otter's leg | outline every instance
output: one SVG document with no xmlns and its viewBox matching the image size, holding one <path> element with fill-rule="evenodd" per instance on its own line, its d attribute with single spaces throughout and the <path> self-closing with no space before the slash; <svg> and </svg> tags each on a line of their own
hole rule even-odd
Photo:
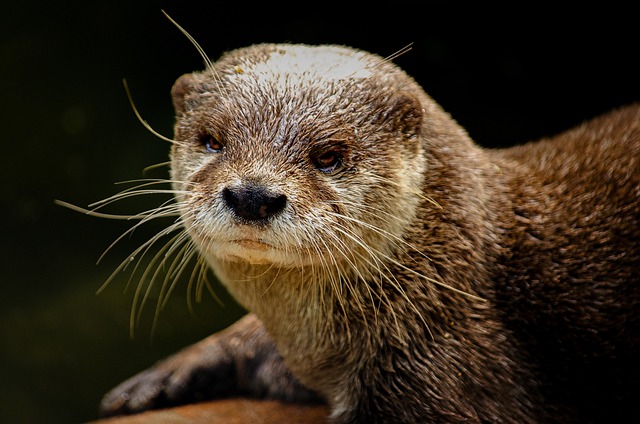
<svg viewBox="0 0 640 424">
<path fill-rule="evenodd" d="M 123 382 L 106 394 L 101 403 L 100 408 L 102 416 L 109 416 L 134 413 L 147 410 L 217 398 L 235 396 L 247 396 L 276 399 L 292 402 L 321 402 L 320 397 L 300 384 L 288 370 L 270 337 L 264 329 L 261 322 L 253 315 L 249 314 L 227 329 L 211 336 L 187 348 Z"/>
</svg>

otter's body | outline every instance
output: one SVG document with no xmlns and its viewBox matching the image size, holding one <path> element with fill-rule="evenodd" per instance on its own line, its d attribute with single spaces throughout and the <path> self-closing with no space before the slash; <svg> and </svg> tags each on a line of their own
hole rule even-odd
<svg viewBox="0 0 640 424">
<path fill-rule="evenodd" d="M 128 412 L 206 397 L 234 394 L 250 394 L 299 401 L 324 400 L 330 405 L 334 422 L 586 422 L 620 418 L 631 411 L 640 381 L 637 362 L 640 341 L 640 107 L 630 105 L 551 139 L 503 150 L 482 150 L 410 77 L 388 61 L 364 52 L 338 46 L 260 45 L 227 53 L 208 71 L 182 76 L 172 90 L 177 117 L 171 176 L 185 229 L 223 284 L 252 314 L 227 331 L 206 340 L 124 383 L 105 398 L 102 406 L 107 413 Z"/>
</svg>

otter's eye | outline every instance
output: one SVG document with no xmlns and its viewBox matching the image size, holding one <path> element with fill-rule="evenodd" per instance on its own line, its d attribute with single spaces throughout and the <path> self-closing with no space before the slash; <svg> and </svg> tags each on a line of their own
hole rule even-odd
<svg viewBox="0 0 640 424">
<path fill-rule="evenodd" d="M 204 133 L 199 136 L 200 142 L 205 148 L 208 152 L 213 153 L 217 153 L 221 152 L 224 146 L 217 137 L 208 133 Z"/>
<path fill-rule="evenodd" d="M 341 163 L 341 156 L 339 152 L 335 150 L 329 150 L 315 157 L 314 160 L 315 166 L 321 171 L 325 173 L 330 173 L 336 171 L 340 167 Z"/>
</svg>

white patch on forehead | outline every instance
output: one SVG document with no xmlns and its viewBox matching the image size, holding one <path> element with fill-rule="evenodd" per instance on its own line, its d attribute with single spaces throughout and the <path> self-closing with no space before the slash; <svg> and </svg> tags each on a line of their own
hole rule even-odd
<svg viewBox="0 0 640 424">
<path fill-rule="evenodd" d="M 363 79 L 371 76 L 372 61 L 365 56 L 365 54 L 351 51 L 347 52 L 338 47 L 310 47 L 292 45 L 281 48 L 273 52 L 267 60 L 256 63 L 246 63 L 239 69 L 235 69 L 235 77 L 240 78 L 250 75 L 258 80 L 266 79 L 270 83 L 282 88 L 289 86 L 297 81 L 312 79 L 318 81 L 337 81 L 351 79 Z"/>
<path fill-rule="evenodd" d="M 371 74 L 370 70 L 365 67 L 369 62 L 364 59 L 364 54 L 354 54 L 352 50 L 347 54 L 340 49 L 335 47 L 315 48 L 311 48 L 300 46 L 293 46 L 287 48 L 285 54 L 280 50 L 272 53 L 269 60 L 263 64 L 264 66 L 281 73 L 288 73 L 312 72 L 323 76 L 328 79 L 332 79 L 336 80 L 350 78 L 368 78 Z"/>
</svg>

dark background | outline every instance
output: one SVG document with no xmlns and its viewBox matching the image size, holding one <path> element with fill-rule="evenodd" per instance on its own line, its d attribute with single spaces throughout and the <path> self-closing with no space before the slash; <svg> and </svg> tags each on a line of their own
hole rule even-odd
<svg viewBox="0 0 640 424">
<path fill-rule="evenodd" d="M 194 3 L 71 2 L 64 5 L 43 1 L 2 8 L 0 27 L 0 203 L 0 422 L 71 423 L 95 419 L 100 395 L 123 379 L 169 353 L 224 326 L 242 313 L 218 288 L 224 307 L 208 295 L 189 309 L 186 298 L 195 299 L 182 281 L 153 331 L 150 326 L 155 310 L 152 299 L 132 340 L 129 334 L 129 315 L 133 297 L 132 287 L 126 290 L 128 274 L 119 274 L 99 296 L 96 291 L 128 253 L 169 223 L 145 225 L 116 246 L 98 266 L 97 257 L 133 223 L 89 217 L 54 204 L 56 198 L 84 207 L 123 190 L 116 181 L 166 177 L 166 168 L 143 172 L 144 167 L 167 161 L 168 144 L 152 136 L 137 122 L 125 95 L 121 79 L 127 79 L 140 112 L 159 133 L 171 136 L 172 112 L 168 90 L 179 75 L 204 67 L 196 50 L 160 12 L 163 8 L 195 37 L 213 60 L 223 51 L 257 42 L 341 43 L 387 56 L 413 42 L 413 49 L 395 60 L 421 83 L 427 92 L 457 119 L 479 144 L 489 147 L 505 146 L 556 133 L 612 108 L 640 100 L 637 23 L 633 12 L 610 5 L 605 8 L 559 10 L 519 4 L 517 9 L 469 9 L 462 5 L 447 8 L 438 3 L 423 3 L 424 11 L 395 2 L 375 11 L 356 7 L 349 11 L 345 4 L 298 3 L 295 9 L 273 6 L 263 10 L 239 1 L 237 6 Z M 107 207 L 110 213 L 136 213 L 160 204 L 165 198 L 152 196 Z"/>
</svg>

